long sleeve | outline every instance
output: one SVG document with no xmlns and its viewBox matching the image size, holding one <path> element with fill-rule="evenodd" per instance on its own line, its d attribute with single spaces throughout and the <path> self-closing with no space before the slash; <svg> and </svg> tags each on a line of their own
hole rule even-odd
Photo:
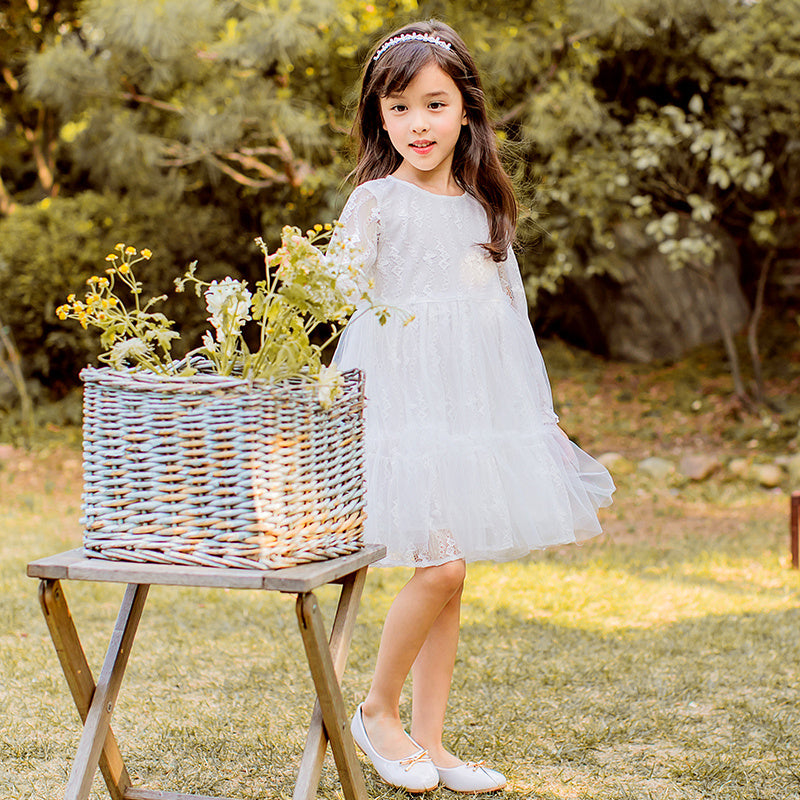
<svg viewBox="0 0 800 800">
<path fill-rule="evenodd" d="M 508 296 L 515 311 L 528 319 L 528 307 L 526 295 L 517 260 L 512 248 L 509 248 L 507 259 L 497 265 L 502 289 Z"/>
<path fill-rule="evenodd" d="M 378 204 L 375 195 L 365 187 L 359 186 L 353 192 L 348 199 L 339 218 L 339 224 L 334 231 L 328 251 L 341 268 L 342 273 L 346 274 L 350 265 L 357 261 L 360 268 L 358 276 L 353 276 L 361 291 L 365 290 L 373 280 L 377 255 L 380 222 Z"/>
</svg>

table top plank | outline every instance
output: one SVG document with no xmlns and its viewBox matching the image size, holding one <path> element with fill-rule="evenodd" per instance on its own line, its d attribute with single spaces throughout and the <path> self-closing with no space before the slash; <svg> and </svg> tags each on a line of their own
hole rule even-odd
<svg viewBox="0 0 800 800">
<path fill-rule="evenodd" d="M 211 796 L 156 790 L 149 790 L 144 788 L 132 787 L 125 792 L 125 800 L 235 800 L 232 798 Z"/>
<path fill-rule="evenodd" d="M 49 556 L 29 563 L 27 573 L 29 577 L 45 577 L 53 579 L 66 579 L 69 566 L 85 557 L 82 549 L 77 549 Z"/>
<path fill-rule="evenodd" d="M 201 566 L 194 567 L 179 565 L 120 561 L 86 556 L 82 548 L 64 552 L 30 562 L 27 567 L 27 576 L 41 579 L 78 580 L 159 585 L 192 586 L 213 588 L 258 589 L 295 593 L 312 591 L 322 585 L 333 582 L 382 558 L 387 550 L 383 545 L 365 545 L 362 549 L 346 556 L 279 569 L 264 570 L 256 569 Z"/>
</svg>

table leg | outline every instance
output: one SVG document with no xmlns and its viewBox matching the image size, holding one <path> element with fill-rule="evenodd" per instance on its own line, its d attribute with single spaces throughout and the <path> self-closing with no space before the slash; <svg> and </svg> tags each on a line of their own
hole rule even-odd
<svg viewBox="0 0 800 800">
<path fill-rule="evenodd" d="M 349 718 L 345 711 L 338 680 L 317 600 L 312 592 L 298 594 L 296 607 L 299 625 L 318 699 L 325 730 L 330 743 L 343 791 L 346 800 L 366 800 L 366 787 L 349 728 Z"/>
<path fill-rule="evenodd" d="M 800 568 L 800 491 L 792 492 L 790 503 L 790 536 L 791 566 L 795 569 Z"/>
<path fill-rule="evenodd" d="M 85 722 L 95 690 L 95 684 L 59 580 L 45 579 L 39 583 L 39 601 L 66 680 L 82 722 Z M 109 791 L 112 800 L 124 800 L 126 790 L 130 788 L 131 783 L 113 732 L 109 727 L 106 733 L 105 740 L 99 762 L 100 769 Z"/>
<path fill-rule="evenodd" d="M 344 577 L 329 642 L 329 648 L 336 677 L 340 681 L 344 671 L 356 621 L 359 604 L 366 578 L 367 568 L 365 567 Z M 293 795 L 293 800 L 310 800 L 315 797 L 321 775 L 328 740 L 323 723 L 322 711 L 319 699 L 317 699 L 314 706 L 312 717 Z"/>
<path fill-rule="evenodd" d="M 65 793 L 65 800 L 85 800 L 88 796 L 109 730 L 111 717 L 149 588 L 148 584 L 128 584 L 123 599 L 106 655 L 86 717 L 82 734 Z"/>
</svg>

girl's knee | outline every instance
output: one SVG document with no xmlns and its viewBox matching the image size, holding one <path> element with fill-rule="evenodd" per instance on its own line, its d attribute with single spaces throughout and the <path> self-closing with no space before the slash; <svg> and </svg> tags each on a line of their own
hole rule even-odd
<svg viewBox="0 0 800 800">
<path fill-rule="evenodd" d="M 445 593 L 449 596 L 461 591 L 466 577 L 466 565 L 464 559 L 458 559 L 440 565 L 418 569 L 417 573 L 419 577 L 438 591 Z"/>
</svg>

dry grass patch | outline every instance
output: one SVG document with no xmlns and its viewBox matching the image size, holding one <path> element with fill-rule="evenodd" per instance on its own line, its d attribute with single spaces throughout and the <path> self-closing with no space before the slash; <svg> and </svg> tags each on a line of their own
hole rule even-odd
<svg viewBox="0 0 800 800">
<path fill-rule="evenodd" d="M 795 757 L 800 748 L 800 576 L 787 568 L 786 496 L 733 482 L 664 487 L 632 475 L 622 480 L 616 504 L 605 513 L 606 538 L 579 548 L 559 548 L 516 563 L 471 566 L 464 601 L 464 623 L 447 727 L 450 744 L 465 757 L 487 759 L 510 776 L 508 797 L 547 800 L 787 800 L 800 797 L 800 776 Z M 295 623 L 293 598 L 264 593 L 153 587 L 115 714 L 114 727 L 135 781 L 157 789 L 248 798 L 290 798 L 313 696 Z M 21 457 L 24 468 L 6 461 L 0 477 L 0 703 L 7 713 L 0 737 L 0 798 L 59 798 L 77 745 L 79 725 L 36 601 L 36 583 L 23 575 L 27 561 L 79 544 L 79 453 L 71 446 Z M 351 709 L 367 689 L 384 613 L 407 574 L 402 570 L 371 570 L 343 688 Z M 92 666 L 99 667 L 122 592 L 119 586 L 67 582 L 65 589 Z M 407 796 L 380 784 L 366 769 L 370 797 L 399 798 Z M 319 796 L 341 797 L 329 757 Z M 319 594 L 329 620 L 336 592 L 328 588 Z M 456 796 L 440 789 L 430 797 L 451 800 Z M 106 797 L 99 779 L 90 797 Z"/>
</svg>

